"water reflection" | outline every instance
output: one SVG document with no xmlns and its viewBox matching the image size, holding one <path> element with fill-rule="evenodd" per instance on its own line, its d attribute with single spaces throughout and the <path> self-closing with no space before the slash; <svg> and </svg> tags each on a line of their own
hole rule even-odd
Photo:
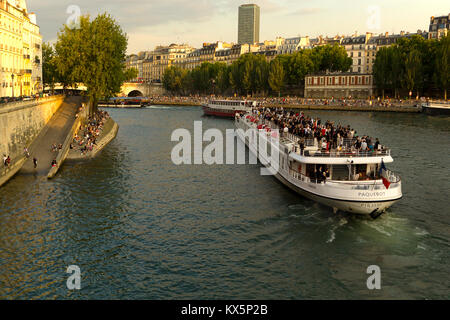
<svg viewBox="0 0 450 320">
<path fill-rule="evenodd" d="M 445 120 L 413 115 L 328 112 L 307 112 L 322 118 L 349 123 L 359 132 L 377 136 L 393 149 L 395 161 L 391 166 L 402 175 L 405 197 L 377 221 L 342 214 L 334 215 L 328 208 L 293 193 L 272 177 L 260 176 L 259 165 L 189 166 L 174 166 L 170 160 L 172 130 L 176 128 L 193 128 L 193 121 L 202 120 L 204 130 L 214 127 L 223 130 L 234 127 L 232 121 L 203 117 L 200 108 L 152 108 L 140 110 L 110 110 L 120 126 L 118 137 L 95 160 L 66 163 L 61 173 L 51 182 L 40 176 L 18 176 L 0 190 L 0 298 L 141 299 L 218 299 L 415 298 L 448 298 L 446 286 L 449 242 L 446 202 L 442 190 L 448 187 L 449 171 L 444 169 L 448 159 L 439 143 L 429 143 L 438 137 L 445 142 L 450 138 Z M 372 264 L 379 264 L 383 273 L 383 291 L 376 293 L 367 290 L 365 269 Z M 82 271 L 82 290 L 78 292 L 67 291 L 65 269 L 71 264 L 78 264 Z"/>
</svg>

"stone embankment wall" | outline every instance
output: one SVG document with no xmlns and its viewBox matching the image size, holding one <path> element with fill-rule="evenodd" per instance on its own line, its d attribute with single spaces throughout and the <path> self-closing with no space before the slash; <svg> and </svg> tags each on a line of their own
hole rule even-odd
<svg viewBox="0 0 450 320">
<path fill-rule="evenodd" d="M 36 100 L 11 103 L 0 106 L 0 156 L 3 161 L 3 155 L 10 156 L 12 160 L 10 168 L 5 168 L 2 160 L 0 164 L 0 183 L 3 177 L 14 173 L 10 171 L 16 171 L 18 164 L 23 163 L 24 153 L 24 148 L 29 146 L 39 134 L 62 104 L 65 96 L 53 96 Z"/>
</svg>

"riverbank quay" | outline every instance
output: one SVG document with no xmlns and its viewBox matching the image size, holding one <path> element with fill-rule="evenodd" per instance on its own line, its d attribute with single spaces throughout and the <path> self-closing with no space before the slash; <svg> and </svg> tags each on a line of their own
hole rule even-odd
<svg viewBox="0 0 450 320">
<path fill-rule="evenodd" d="M 82 121 L 82 117 L 77 117 L 70 131 L 66 137 L 62 146 L 61 150 L 59 150 L 58 154 L 55 160 L 55 164 L 51 167 L 47 175 L 47 179 L 52 179 L 57 173 L 65 160 L 70 150 L 70 145 L 72 142 L 74 136 L 79 129 L 81 125 Z"/>
<path fill-rule="evenodd" d="M 50 124 L 63 105 L 64 97 L 62 94 L 48 97 L 2 104 L 0 106 L 0 152 L 1 156 L 9 156 L 11 160 L 7 166 L 2 162 L 0 166 L 0 187 L 4 184 L 22 169 L 26 164 L 28 159 L 25 155 L 26 148 L 31 156 L 35 150 L 35 142 L 44 136 L 49 128 Z"/>
<path fill-rule="evenodd" d="M 270 104 L 264 106 L 271 108 L 278 108 L 282 107 L 286 109 L 314 110 L 340 111 L 350 111 L 373 112 L 383 112 L 406 113 L 418 113 L 423 112 L 421 108 L 414 106 L 392 106 L 388 107 L 380 106 L 350 106 L 316 105 L 288 105 Z"/>
<path fill-rule="evenodd" d="M 47 176 L 53 167 L 53 162 L 57 159 L 62 157 L 60 155 L 63 150 L 63 145 L 77 120 L 78 120 L 77 115 L 80 109 L 82 98 L 78 97 L 67 97 L 61 106 L 38 137 L 33 142 L 29 150 L 30 156 L 23 166 L 19 173 L 22 175 L 38 175 Z M 33 162 L 33 159 L 37 160 L 36 166 Z"/>
<path fill-rule="evenodd" d="M 373 112 L 383 112 L 406 113 L 418 113 L 423 112 L 421 108 L 414 106 L 349 106 L 327 105 L 311 105 L 269 104 L 264 104 L 265 107 L 274 108 L 296 109 L 307 110 L 317 110 L 340 111 L 350 111 Z M 192 107 L 201 107 L 202 103 L 197 102 L 187 103 L 176 102 L 160 101 L 153 101 L 152 105 L 170 106 L 179 107 L 183 107 L 187 106 Z"/>
<path fill-rule="evenodd" d="M 253 98 L 249 97 L 230 97 L 198 96 L 185 97 L 177 96 L 155 96 L 144 99 L 145 105 L 154 105 L 180 107 L 187 106 L 202 106 L 206 104 L 211 100 L 238 100 L 255 101 L 258 105 L 266 107 L 277 108 L 282 107 L 288 109 L 319 110 L 342 111 L 380 112 L 411 113 L 417 113 L 422 112 L 421 106 L 424 100 L 392 99 L 381 100 L 377 99 L 366 100 L 356 99 L 315 99 L 295 97 L 268 97 L 264 98 L 258 97 Z"/>
<path fill-rule="evenodd" d="M 113 140 L 114 140 L 117 135 L 119 128 L 118 124 L 110 117 L 106 122 L 104 126 L 102 131 L 97 139 L 96 143 L 93 148 L 92 151 L 88 151 L 84 153 L 81 152 L 80 148 L 76 146 L 69 150 L 66 160 L 84 160 L 89 159 L 94 157 L 102 150 Z"/>
<path fill-rule="evenodd" d="M 201 107 L 202 105 L 202 103 L 198 102 L 186 103 L 176 102 L 158 101 L 154 101 L 156 102 L 152 102 L 151 105 L 171 106 L 186 107 L 193 107 L 191 106 Z"/>
<path fill-rule="evenodd" d="M 7 167 L 3 166 L 1 170 L 0 171 L 0 187 L 7 182 L 13 177 L 14 177 L 17 172 L 19 172 L 26 160 L 26 159 L 27 158 L 23 157 L 19 159 L 17 159 L 12 161 L 12 164 Z"/>
</svg>

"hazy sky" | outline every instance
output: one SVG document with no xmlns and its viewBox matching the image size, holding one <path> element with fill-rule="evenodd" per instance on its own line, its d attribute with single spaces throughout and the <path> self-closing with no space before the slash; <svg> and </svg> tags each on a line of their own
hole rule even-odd
<svg viewBox="0 0 450 320">
<path fill-rule="evenodd" d="M 83 14 L 95 15 L 107 11 L 118 21 L 129 37 L 128 53 L 154 49 L 155 45 L 175 43 L 188 43 L 199 48 L 203 42 L 212 42 L 220 40 L 230 42 L 237 42 L 238 5 L 245 3 L 257 3 L 261 9 L 261 41 L 275 39 L 276 36 L 289 37 L 308 35 L 314 37 L 320 35 L 352 34 L 356 31 L 363 34 L 367 31 L 378 33 L 408 31 L 427 30 L 430 16 L 446 15 L 450 14 L 450 2 L 446 0 L 280 0 L 257 0 L 251 1 L 231 0 L 65 0 L 28 0 L 28 11 L 37 13 L 37 20 L 45 41 L 52 41 L 56 39 L 57 32 L 70 15 L 66 9 L 72 5 L 78 6 Z"/>
</svg>

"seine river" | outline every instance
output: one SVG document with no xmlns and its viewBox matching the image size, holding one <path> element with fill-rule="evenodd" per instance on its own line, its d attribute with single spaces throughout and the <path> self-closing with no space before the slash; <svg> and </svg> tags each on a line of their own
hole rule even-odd
<svg viewBox="0 0 450 320">
<path fill-rule="evenodd" d="M 87 162 L 67 162 L 56 178 L 50 181 L 41 176 L 17 176 L 0 189 L 0 298 L 5 299 L 314 299 L 449 299 L 450 211 L 449 207 L 450 187 L 449 153 L 450 141 L 450 119 L 413 114 L 308 111 L 311 115 L 351 125 L 360 133 L 371 135 L 392 148 L 395 162 L 388 166 L 402 175 L 404 198 L 376 221 L 340 214 L 336 215 L 328 208 L 297 195 L 282 185 L 273 177 L 260 175 L 260 165 L 173 165 L 170 154 L 176 143 L 169 140 L 175 128 L 193 129 L 194 121 L 203 120 L 203 128 L 234 128 L 231 120 L 203 118 L 201 108 L 150 107 L 136 110 L 108 110 L 120 127 L 117 138 L 96 158 Z M 69 291 L 66 285 L 68 265 L 78 265 L 81 270 L 81 290 Z M 367 290 L 367 267 L 377 265 L 381 270 L 381 290 Z"/>
</svg>

